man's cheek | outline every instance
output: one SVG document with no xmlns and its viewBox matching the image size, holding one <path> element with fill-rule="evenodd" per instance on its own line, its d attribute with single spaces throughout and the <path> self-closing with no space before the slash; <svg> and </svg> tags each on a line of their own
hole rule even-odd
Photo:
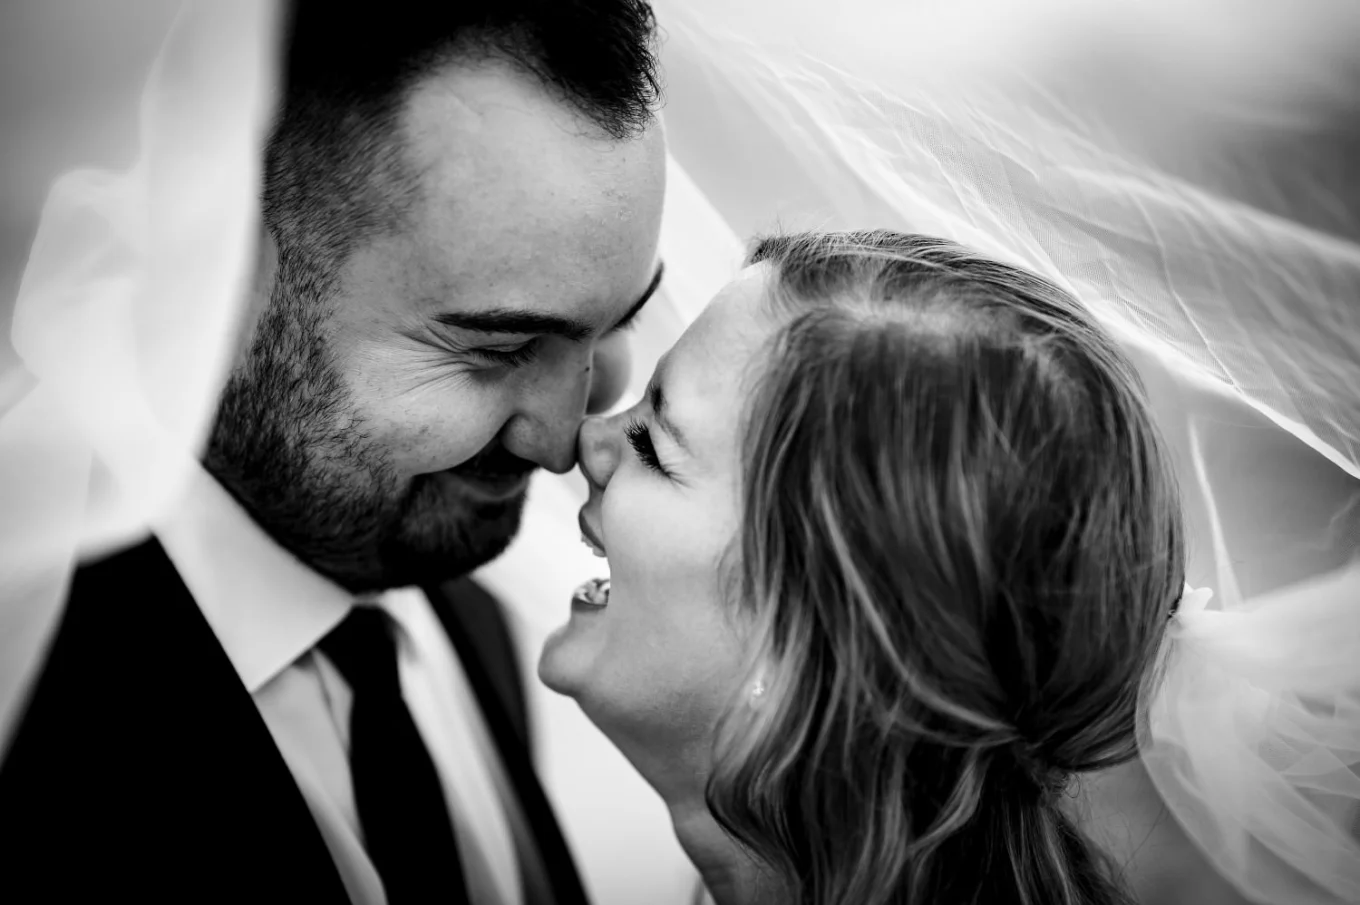
<svg viewBox="0 0 1360 905">
<path fill-rule="evenodd" d="M 463 465 L 494 443 L 507 418 L 491 398 L 487 407 L 468 403 L 475 400 L 431 397 L 388 407 L 376 407 L 371 417 L 366 418 L 363 426 L 372 438 L 382 443 L 390 463 L 401 471 L 412 473 L 436 473 Z M 449 404 L 450 401 L 466 404 Z"/>
</svg>

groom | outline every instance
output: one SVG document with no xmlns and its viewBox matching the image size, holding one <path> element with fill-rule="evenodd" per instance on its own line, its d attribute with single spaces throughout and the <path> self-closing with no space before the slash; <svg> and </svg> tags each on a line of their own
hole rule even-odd
<svg viewBox="0 0 1360 905">
<path fill-rule="evenodd" d="M 641 0 L 377 4 L 295 3 L 278 121 L 267 149 L 255 322 L 223 394 L 201 474 L 147 542 L 77 571 L 61 627 L 0 774 L 0 852 L 6 901 L 465 902 L 492 905 L 584 902 L 580 882 L 532 768 L 516 652 L 498 604 L 464 577 L 503 550 L 516 531 L 530 473 L 571 469 L 579 418 L 615 401 L 627 373 L 620 332 L 654 291 L 665 149 L 652 113 L 656 98 L 651 9 Z"/>
</svg>

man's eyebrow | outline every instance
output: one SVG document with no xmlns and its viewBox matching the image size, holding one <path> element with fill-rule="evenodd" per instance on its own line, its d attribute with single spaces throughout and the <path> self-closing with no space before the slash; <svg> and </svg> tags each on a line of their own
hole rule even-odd
<svg viewBox="0 0 1360 905">
<path fill-rule="evenodd" d="M 658 262 L 657 268 L 648 286 L 626 314 L 612 327 L 611 332 L 627 328 L 650 300 L 659 287 L 664 275 L 664 262 Z"/>
<path fill-rule="evenodd" d="M 589 338 L 594 332 L 590 325 L 577 319 L 553 314 L 497 307 L 473 311 L 457 311 L 441 312 L 433 315 L 433 320 L 441 325 L 469 331 L 491 334 L 554 335 L 578 342 Z M 658 288 L 665 268 L 659 264 L 649 286 L 624 316 L 609 330 L 617 330 L 626 326 L 642 309 Z"/>
<path fill-rule="evenodd" d="M 673 438 L 686 452 L 691 452 L 683 434 L 669 418 L 666 411 L 666 400 L 660 378 L 660 367 L 658 373 L 648 386 L 647 391 L 650 406 L 654 417 L 663 430 Z"/>
<path fill-rule="evenodd" d="M 581 341 L 589 337 L 593 332 L 590 326 L 575 319 L 561 316 L 503 308 L 491 308 L 478 311 L 461 312 L 457 311 L 436 313 L 432 320 L 442 325 L 470 331 L 491 334 L 557 335 L 575 341 Z"/>
</svg>

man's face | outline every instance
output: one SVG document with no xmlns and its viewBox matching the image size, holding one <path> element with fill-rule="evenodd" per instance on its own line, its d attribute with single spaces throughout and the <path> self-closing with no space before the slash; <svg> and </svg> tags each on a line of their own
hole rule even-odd
<svg viewBox="0 0 1360 905">
<path fill-rule="evenodd" d="M 612 405 L 628 364 L 617 329 L 651 294 L 658 275 L 656 251 L 664 186 L 664 146 L 659 127 L 622 142 L 608 137 L 533 81 L 506 66 L 443 70 L 414 89 L 403 115 L 407 156 L 419 188 L 404 226 L 360 246 L 340 268 L 335 293 L 319 306 L 305 304 L 306 281 L 281 249 L 272 299 L 257 328 L 253 348 L 226 389 L 208 463 L 275 537 L 320 571 L 355 590 L 428 582 L 463 574 L 502 552 L 517 529 L 529 471 L 536 466 L 563 473 L 574 465 L 576 430 L 585 411 Z"/>
</svg>

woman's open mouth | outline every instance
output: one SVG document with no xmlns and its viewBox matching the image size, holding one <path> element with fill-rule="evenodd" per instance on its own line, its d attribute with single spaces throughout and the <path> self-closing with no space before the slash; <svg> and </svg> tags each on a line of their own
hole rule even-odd
<svg viewBox="0 0 1360 905">
<path fill-rule="evenodd" d="M 572 599 L 573 608 L 581 607 L 591 610 L 599 610 L 607 607 L 610 593 L 610 578 L 595 578 L 584 583 L 573 592 Z"/>
<path fill-rule="evenodd" d="M 573 608 L 578 610 L 597 611 L 607 606 L 610 592 L 610 578 L 596 578 L 584 583 L 575 590 L 572 597 Z M 595 556 L 602 558 L 607 556 L 605 548 L 586 516 L 586 507 L 582 507 L 578 515 L 578 522 L 581 532 L 582 543 L 589 547 Z"/>
</svg>

